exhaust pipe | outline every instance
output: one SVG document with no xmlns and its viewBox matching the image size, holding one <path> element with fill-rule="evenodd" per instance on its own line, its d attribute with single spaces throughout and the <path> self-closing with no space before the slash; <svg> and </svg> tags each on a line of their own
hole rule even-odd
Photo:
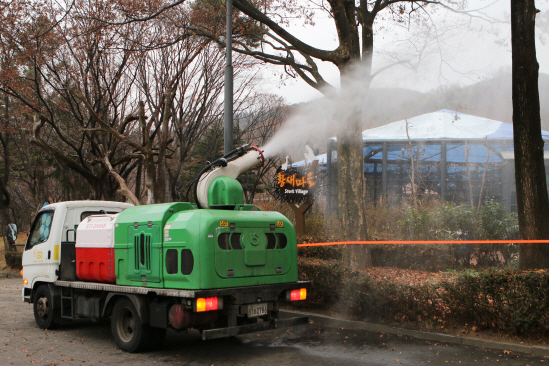
<svg viewBox="0 0 549 366">
<path fill-rule="evenodd" d="M 198 313 L 190 312 L 184 309 L 184 307 L 180 304 L 174 304 L 170 309 L 168 314 L 170 326 L 177 330 L 181 330 L 186 328 L 214 322 L 218 320 L 218 311 L 210 311 Z"/>
</svg>

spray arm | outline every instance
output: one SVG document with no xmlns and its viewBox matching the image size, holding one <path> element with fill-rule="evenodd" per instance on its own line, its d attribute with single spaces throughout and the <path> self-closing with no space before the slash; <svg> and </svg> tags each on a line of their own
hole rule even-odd
<svg viewBox="0 0 549 366">
<path fill-rule="evenodd" d="M 232 151 L 222 158 L 217 160 L 206 167 L 199 173 L 195 187 L 195 199 L 199 208 L 209 208 L 208 203 L 208 192 L 210 185 L 214 179 L 220 176 L 230 177 L 235 179 L 244 172 L 258 166 L 262 166 L 264 159 L 262 151 L 258 148 L 254 146 L 248 149 L 248 144 Z M 260 161 L 258 165 L 258 159 Z"/>
</svg>

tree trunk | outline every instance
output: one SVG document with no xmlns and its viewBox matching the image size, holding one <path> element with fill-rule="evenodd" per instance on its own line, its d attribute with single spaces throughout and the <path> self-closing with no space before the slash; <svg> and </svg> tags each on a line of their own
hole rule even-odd
<svg viewBox="0 0 549 366">
<path fill-rule="evenodd" d="M 10 222 L 9 208 L 11 201 L 11 195 L 8 189 L 9 176 L 11 168 L 11 160 L 9 144 L 10 135 L 6 132 L 0 132 L 0 142 L 2 146 L 3 156 L 3 167 L 4 173 L 2 177 L 0 177 L 0 208 L 2 220 L 2 225 L 7 226 Z M 4 111 L 5 111 L 3 127 L 4 131 L 8 130 L 9 124 L 9 99 L 7 94 L 4 94 Z M 12 247 L 8 241 L 6 235 L 2 235 L 4 240 L 4 245 L 5 251 L 15 250 L 15 247 Z M 0 233 L 6 233 L 4 227 L 0 229 Z"/>
<path fill-rule="evenodd" d="M 168 90 L 165 94 L 165 99 L 164 112 L 162 117 L 160 145 L 158 158 L 157 161 L 157 175 L 155 185 L 155 203 L 162 203 L 166 202 L 166 173 L 165 160 L 167 149 L 167 145 L 169 133 L 169 121 L 171 117 L 171 108 L 170 108 L 172 97 L 172 93 Z"/>
<path fill-rule="evenodd" d="M 342 86 L 340 99 L 347 104 L 346 121 L 338 122 L 337 138 L 338 168 L 338 190 L 339 216 L 343 231 L 343 241 L 352 241 L 367 240 L 367 231 L 365 209 L 363 148 L 362 133 L 362 116 L 361 91 L 352 90 L 352 82 L 349 78 L 354 74 L 347 69 L 342 69 L 341 74 Z M 359 269 L 371 267 L 371 258 L 368 248 L 362 245 L 350 245 L 344 253 L 344 259 L 352 268 Z"/>
<path fill-rule="evenodd" d="M 114 178 L 120 186 L 118 193 L 125 197 L 135 206 L 139 206 L 140 204 L 139 200 L 127 185 L 125 179 L 120 176 L 112 167 L 107 155 L 104 153 L 102 160 L 104 164 L 107 168 L 109 172 Z"/>
<path fill-rule="evenodd" d="M 140 200 L 141 196 L 141 182 L 142 176 L 143 164 L 144 163 L 140 162 L 137 168 L 136 176 L 136 180 L 134 193 L 138 200 Z"/>
<path fill-rule="evenodd" d="M 536 59 L 535 38 L 535 16 L 537 12 L 534 0 L 512 0 L 511 5 L 512 52 L 512 79 L 515 173 L 520 236 L 522 240 L 549 239 L 549 219 L 547 215 L 549 211 L 549 201 L 547 191 L 543 152 L 544 143 L 541 136 L 540 107 L 538 85 L 538 72 L 539 66 Z M 520 269 L 549 268 L 549 244 L 521 244 L 519 255 L 519 265 Z"/>
<path fill-rule="evenodd" d="M 145 172 L 145 184 L 148 194 L 147 204 L 152 204 L 156 203 L 157 197 L 155 196 L 156 190 L 155 183 L 156 185 L 156 169 L 152 147 L 152 143 L 150 140 L 149 131 L 147 126 L 144 108 L 144 101 L 138 102 L 139 108 L 139 121 L 142 137 Z"/>
</svg>

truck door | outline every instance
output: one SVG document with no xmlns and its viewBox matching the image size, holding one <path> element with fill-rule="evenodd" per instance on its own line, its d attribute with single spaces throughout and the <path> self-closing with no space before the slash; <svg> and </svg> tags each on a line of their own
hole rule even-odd
<svg viewBox="0 0 549 366">
<path fill-rule="evenodd" d="M 33 222 L 25 248 L 23 256 L 23 264 L 25 267 L 25 277 L 32 279 L 39 277 L 50 278 L 50 269 L 53 268 L 51 262 L 59 260 L 59 245 L 52 245 L 52 240 L 51 235 L 53 227 L 52 223 L 54 216 L 54 210 L 40 212 Z"/>
<path fill-rule="evenodd" d="M 132 281 L 136 281 L 141 282 L 144 287 L 148 282 L 157 283 L 161 282 L 161 274 L 162 262 L 160 234 L 159 225 L 141 225 L 136 228 L 132 228 L 129 236 L 128 257 L 128 278 Z"/>
</svg>

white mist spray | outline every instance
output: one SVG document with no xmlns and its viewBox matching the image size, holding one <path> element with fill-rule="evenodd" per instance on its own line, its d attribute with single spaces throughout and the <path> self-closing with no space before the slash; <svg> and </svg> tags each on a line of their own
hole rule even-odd
<svg viewBox="0 0 549 366">
<path fill-rule="evenodd" d="M 296 111 L 291 115 L 277 132 L 263 148 L 266 158 L 279 154 L 286 155 L 294 153 L 301 157 L 305 151 L 305 145 L 316 147 L 326 146 L 328 138 L 336 136 L 337 130 L 344 129 L 353 121 L 354 115 L 368 104 L 367 99 L 371 76 L 363 67 L 355 67 L 353 72 L 345 78 L 345 87 L 340 90 L 323 90 L 324 97 L 297 107 Z"/>
</svg>

